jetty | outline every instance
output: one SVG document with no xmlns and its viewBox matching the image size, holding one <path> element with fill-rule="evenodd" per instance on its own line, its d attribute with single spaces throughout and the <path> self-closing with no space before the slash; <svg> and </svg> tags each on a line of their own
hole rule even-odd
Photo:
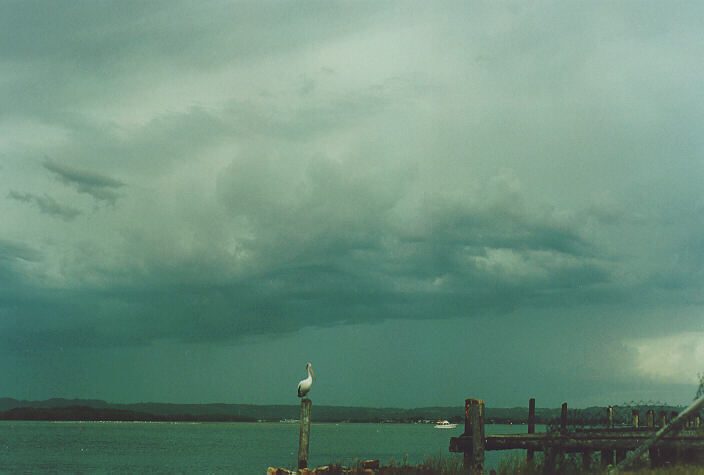
<svg viewBox="0 0 704 475">
<path fill-rule="evenodd" d="M 562 405 L 559 426 L 542 433 L 535 433 L 535 399 L 530 399 L 527 434 L 486 435 L 484 427 L 484 400 L 466 399 L 465 404 L 465 429 L 462 436 L 450 438 L 450 452 L 464 453 L 464 466 L 470 470 L 481 473 L 484 468 L 484 452 L 490 450 L 526 449 L 528 461 L 533 459 L 534 452 L 544 452 L 545 466 L 548 471 L 559 465 L 564 453 L 581 453 L 584 467 L 590 468 L 594 456 L 598 456 L 602 468 L 612 467 L 621 468 L 647 451 L 651 466 L 656 467 L 669 462 L 681 461 L 691 463 L 701 463 L 704 458 L 704 434 L 698 409 L 704 404 L 704 397 L 700 399 L 680 414 L 660 412 L 657 417 L 653 410 L 647 411 L 642 427 L 639 411 L 632 410 L 632 425 L 628 427 L 616 427 L 614 423 L 614 412 L 611 406 L 607 408 L 607 427 L 567 429 L 567 402 Z"/>
</svg>

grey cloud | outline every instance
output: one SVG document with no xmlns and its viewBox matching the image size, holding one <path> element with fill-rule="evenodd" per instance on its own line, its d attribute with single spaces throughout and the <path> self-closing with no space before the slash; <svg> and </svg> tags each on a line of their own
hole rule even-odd
<svg viewBox="0 0 704 475">
<path fill-rule="evenodd" d="M 310 327 L 334 327 L 381 322 L 394 329 L 457 325 L 473 335 L 477 325 L 494 334 L 474 345 L 553 343 L 590 345 L 579 331 L 597 321 L 610 325 L 609 343 L 635 330 L 656 331 L 667 302 L 674 318 L 700 304 L 704 286 L 701 137 L 701 69 L 691 60 L 704 45 L 699 7 L 670 8 L 649 5 L 571 7 L 565 3 L 528 7 L 444 3 L 442 7 L 371 2 L 282 4 L 161 2 L 49 4 L 31 1 L 0 4 L 1 97 L 5 98 L 0 115 L 2 167 L 0 189 L 11 201 L 0 225 L 0 348 L 45 348 L 143 346 L 162 340 L 216 343 L 218 350 L 256 335 L 294 333 Z M 88 219 L 74 219 L 87 201 L 121 204 L 106 212 L 98 206 Z M 446 355 L 442 335 L 427 345 L 428 353 Z M 35 212 L 26 202 L 48 215 L 73 221 L 69 227 L 53 219 L 36 219 Z M 52 155 L 41 167 L 31 166 L 38 149 Z M 557 361 L 552 354 L 533 369 L 540 372 Z M 37 128 L 55 131 L 50 146 Z M 522 331 L 546 330 L 522 341 Z"/>
<path fill-rule="evenodd" d="M 0 238 L 0 329 L 9 320 L 21 320 L 20 314 L 27 308 L 32 308 L 30 295 L 36 294 L 28 283 L 27 267 L 42 263 L 45 257 L 43 253 L 31 246 L 11 240 Z M 14 337 L 12 329 L 6 329 L 5 332 L 12 338 Z"/>
<path fill-rule="evenodd" d="M 42 166 L 53 173 L 64 183 L 75 188 L 80 193 L 88 194 L 97 200 L 110 202 L 114 204 L 120 195 L 115 191 L 125 185 L 123 182 L 104 175 L 89 171 L 68 166 L 49 159 L 46 159 Z"/>
<path fill-rule="evenodd" d="M 247 225 L 231 230 L 243 258 L 228 256 L 220 239 L 203 243 L 203 253 L 183 254 L 163 248 L 171 242 L 155 235 L 156 252 L 150 252 L 139 232 L 131 238 L 137 241 L 126 249 L 134 253 L 121 270 L 120 285 L 115 285 L 109 269 L 101 270 L 109 284 L 100 290 L 77 289 L 72 293 L 46 293 L 43 299 L 54 315 L 67 315 L 52 331 L 31 323 L 5 336 L 6 343 L 37 339 L 47 346 L 76 345 L 119 345 L 165 339 L 188 341 L 233 341 L 255 335 L 292 332 L 304 327 L 373 322 L 389 319 L 432 319 L 501 314 L 521 308 L 554 306 L 557 294 L 563 301 L 612 299 L 613 262 L 597 257 L 599 249 L 581 234 L 578 224 L 524 208 L 522 194 L 513 192 L 508 200 L 500 185 L 490 183 L 477 195 L 501 197 L 481 202 L 468 196 L 459 201 L 441 196 L 417 200 L 417 174 L 386 164 L 359 168 L 354 160 L 340 162 L 297 154 L 296 167 L 262 156 L 244 154 L 219 174 L 217 195 L 227 220 Z M 95 258 L 87 255 L 77 258 L 89 264 Z M 179 228 L 190 225 L 180 221 Z"/>
<path fill-rule="evenodd" d="M 10 261 L 18 259 L 23 261 L 32 262 L 36 262 L 42 260 L 42 254 L 31 246 L 26 245 L 10 240 L 0 238 L 0 259 L 7 261 Z"/>
<path fill-rule="evenodd" d="M 143 88 L 145 81 L 163 81 L 187 71 L 207 72 L 220 70 L 224 65 L 243 64 L 302 50 L 311 45 L 334 40 L 355 30 L 351 21 L 369 22 L 382 7 L 373 3 L 352 5 L 336 4 L 311 6 L 271 4 L 205 2 L 196 6 L 188 2 L 128 2 L 129 6 L 114 4 L 78 4 L 66 9 L 35 2 L 3 4 L 0 16 L 0 44 L 13 45 L 0 51 L 2 57 L 15 73 L 0 85 L 7 100 L 0 115 L 30 111 L 62 121 L 71 119 L 71 115 L 61 111 L 82 104 L 91 105 L 96 98 L 100 101 L 107 90 L 122 92 L 131 88 Z"/>
<path fill-rule="evenodd" d="M 36 204 L 40 211 L 45 214 L 58 217 L 61 219 L 68 221 L 72 220 L 82 213 L 81 211 L 75 208 L 58 203 L 55 199 L 46 194 L 41 196 L 30 193 L 25 193 L 13 190 L 8 193 L 8 198 L 23 202 Z"/>
</svg>

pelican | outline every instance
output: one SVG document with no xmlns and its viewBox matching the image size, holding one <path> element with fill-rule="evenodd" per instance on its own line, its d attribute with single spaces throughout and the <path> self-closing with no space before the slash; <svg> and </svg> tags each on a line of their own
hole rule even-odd
<svg viewBox="0 0 704 475">
<path fill-rule="evenodd" d="M 303 397 L 310 391 L 312 384 L 314 378 L 315 380 L 315 376 L 310 361 L 306 365 L 306 369 L 308 373 L 308 377 L 300 381 L 298 385 L 298 397 Z"/>
</svg>

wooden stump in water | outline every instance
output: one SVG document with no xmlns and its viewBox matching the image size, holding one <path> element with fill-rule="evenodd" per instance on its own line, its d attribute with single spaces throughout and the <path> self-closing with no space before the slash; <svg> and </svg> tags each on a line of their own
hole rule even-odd
<svg viewBox="0 0 704 475">
<path fill-rule="evenodd" d="M 298 468 L 300 469 L 307 468 L 309 447 L 310 429 L 310 419 L 312 403 L 310 399 L 305 398 L 301 400 L 300 427 L 299 447 L 298 456 Z"/>
</svg>

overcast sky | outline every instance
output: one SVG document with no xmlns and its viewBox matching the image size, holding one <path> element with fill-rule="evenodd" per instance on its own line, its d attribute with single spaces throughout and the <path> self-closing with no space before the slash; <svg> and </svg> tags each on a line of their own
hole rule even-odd
<svg viewBox="0 0 704 475">
<path fill-rule="evenodd" d="M 2 1 L 0 13 L 0 396 L 30 399 L 79 397 L 121 402 L 151 401 L 297 404 L 296 385 L 310 360 L 318 377 L 310 394 L 316 404 L 391 406 L 462 405 L 465 397 L 484 398 L 491 407 L 522 405 L 535 396 L 539 406 L 610 404 L 646 400 L 685 403 L 692 400 L 704 361 L 704 7 L 701 2 L 446 2 L 60 2 Z"/>
</svg>

